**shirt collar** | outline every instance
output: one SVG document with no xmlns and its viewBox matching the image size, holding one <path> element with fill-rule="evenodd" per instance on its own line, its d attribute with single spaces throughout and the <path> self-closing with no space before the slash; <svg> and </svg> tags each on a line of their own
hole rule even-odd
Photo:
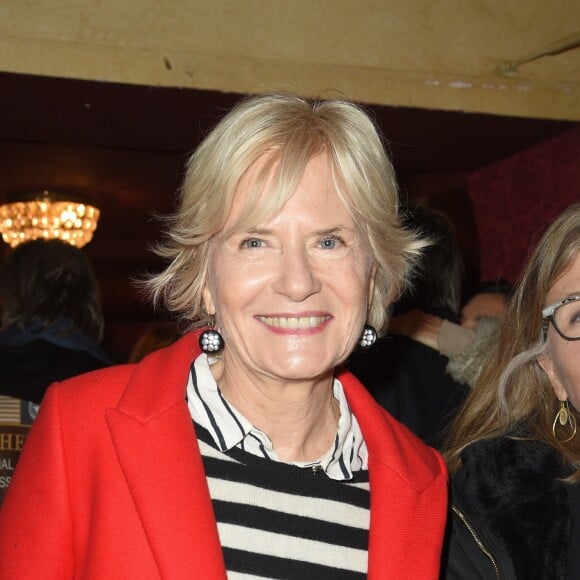
<svg viewBox="0 0 580 580">
<path fill-rule="evenodd" d="M 209 432 L 218 448 L 223 452 L 237 447 L 250 453 L 276 461 L 280 461 L 267 434 L 257 428 L 223 397 L 210 369 L 210 363 L 207 354 L 201 354 L 195 360 L 190 369 L 187 387 L 188 406 L 192 419 Z M 335 378 L 333 386 L 333 394 L 338 403 L 340 414 L 337 433 L 332 446 L 317 462 L 290 462 L 300 467 L 316 467 L 324 471 L 329 478 L 337 480 L 352 480 L 353 472 L 368 468 L 368 451 L 358 423 L 349 405 L 340 382 Z"/>
</svg>

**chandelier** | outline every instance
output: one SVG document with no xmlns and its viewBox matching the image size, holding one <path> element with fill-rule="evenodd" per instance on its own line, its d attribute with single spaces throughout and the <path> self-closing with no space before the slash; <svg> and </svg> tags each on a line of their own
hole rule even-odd
<svg viewBox="0 0 580 580">
<path fill-rule="evenodd" d="M 0 200 L 0 232 L 4 241 L 13 248 L 23 242 L 38 239 L 58 239 L 80 248 L 90 241 L 96 228 L 100 213 L 99 209 L 89 203 L 79 195 L 71 195 L 46 190 L 41 192 L 15 194 Z"/>
</svg>

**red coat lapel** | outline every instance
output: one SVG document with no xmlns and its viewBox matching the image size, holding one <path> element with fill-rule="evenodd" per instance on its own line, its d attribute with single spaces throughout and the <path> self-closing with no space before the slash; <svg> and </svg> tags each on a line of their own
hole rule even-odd
<svg viewBox="0 0 580 580">
<path fill-rule="evenodd" d="M 173 348 L 155 353 L 137 367 L 117 408 L 107 410 L 106 418 L 121 466 L 162 577 L 167 578 L 183 578 L 193 573 L 197 578 L 226 578 L 224 563 L 210 497 L 193 426 L 185 400 L 185 388 L 189 366 L 195 355 L 192 337 L 188 335 Z"/>
<path fill-rule="evenodd" d="M 447 474 L 442 458 L 386 413 L 359 382 L 350 374 L 344 373 L 338 376 L 343 385 L 349 403 L 359 423 L 369 451 L 369 471 L 371 498 L 371 511 L 369 541 L 369 580 L 380 580 L 387 578 L 422 580 L 437 580 L 447 506 Z"/>
</svg>

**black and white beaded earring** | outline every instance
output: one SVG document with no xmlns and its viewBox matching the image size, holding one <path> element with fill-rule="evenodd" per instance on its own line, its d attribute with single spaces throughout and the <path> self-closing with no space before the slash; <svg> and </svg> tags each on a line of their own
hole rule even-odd
<svg viewBox="0 0 580 580">
<path fill-rule="evenodd" d="M 199 346 L 204 353 L 211 354 L 215 354 L 224 348 L 224 340 L 222 336 L 215 327 L 215 322 L 212 315 L 209 322 L 209 328 L 203 332 L 201 334 L 199 338 Z"/>
<path fill-rule="evenodd" d="M 371 347 L 376 341 L 377 337 L 377 333 L 375 328 L 369 324 L 365 324 L 361 337 L 359 340 L 359 346 L 364 349 Z"/>
</svg>

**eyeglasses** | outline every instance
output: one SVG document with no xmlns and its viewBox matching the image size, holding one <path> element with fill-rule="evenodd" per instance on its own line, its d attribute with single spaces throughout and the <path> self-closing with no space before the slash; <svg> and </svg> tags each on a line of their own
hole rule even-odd
<svg viewBox="0 0 580 580">
<path fill-rule="evenodd" d="M 546 338 L 549 324 L 551 322 L 558 333 L 563 339 L 571 341 L 580 340 L 580 294 L 558 301 L 542 310 L 543 328 L 543 332 L 544 338 Z"/>
</svg>

